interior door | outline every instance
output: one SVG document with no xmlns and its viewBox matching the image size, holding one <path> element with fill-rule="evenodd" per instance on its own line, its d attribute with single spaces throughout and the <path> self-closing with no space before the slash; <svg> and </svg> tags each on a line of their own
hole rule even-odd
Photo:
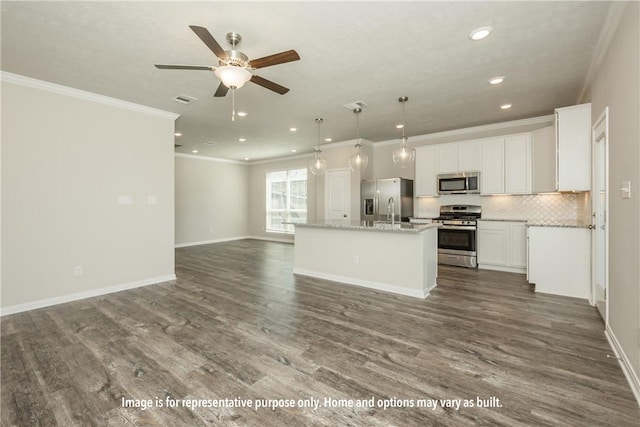
<svg viewBox="0 0 640 427">
<path fill-rule="evenodd" d="M 350 205 L 350 173 L 349 169 L 337 169 L 335 170 L 327 170 L 325 176 L 325 218 L 329 220 L 351 220 Z"/>
<path fill-rule="evenodd" d="M 592 281 L 593 297 L 597 310 L 606 324 L 608 324 L 608 306 L 607 302 L 608 292 L 608 190 L 608 106 L 593 127 L 593 163 L 592 208 L 593 223 L 592 236 Z"/>
</svg>

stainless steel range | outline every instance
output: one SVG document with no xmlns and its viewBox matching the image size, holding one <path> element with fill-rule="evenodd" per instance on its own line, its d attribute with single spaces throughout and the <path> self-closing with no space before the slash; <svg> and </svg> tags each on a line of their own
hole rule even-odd
<svg viewBox="0 0 640 427">
<path fill-rule="evenodd" d="M 442 224 L 438 229 L 438 263 L 459 266 L 470 268 L 477 268 L 477 221 L 481 216 L 481 206 L 469 205 L 444 205 L 440 207 L 440 217 L 434 219 L 432 222 Z"/>
</svg>

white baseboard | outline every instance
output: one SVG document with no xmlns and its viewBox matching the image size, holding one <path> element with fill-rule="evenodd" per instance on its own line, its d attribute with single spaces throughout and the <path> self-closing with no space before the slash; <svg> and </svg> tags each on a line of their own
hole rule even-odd
<svg viewBox="0 0 640 427">
<path fill-rule="evenodd" d="M 237 237 L 224 238 L 202 241 L 184 243 L 176 244 L 174 248 L 180 248 L 194 246 L 209 244 L 225 242 L 253 238 L 249 236 L 235 236 Z"/>
<path fill-rule="evenodd" d="M 176 280 L 175 274 L 171 274 L 164 276 L 160 276 L 127 283 L 120 284 L 61 296 L 43 299 L 15 305 L 6 307 L 0 309 L 0 316 L 10 315 L 22 312 L 51 306 L 79 300 L 108 294 L 121 291 L 150 285 Z"/>
<path fill-rule="evenodd" d="M 271 237 L 259 236 L 248 236 L 244 238 L 250 239 L 279 242 L 285 243 L 289 243 L 293 244 L 294 243 L 294 239 L 287 239 Z"/>
<path fill-rule="evenodd" d="M 639 406 L 640 406 L 640 379 L 637 374 L 621 346 L 615 335 L 608 325 L 605 330 L 605 334 L 615 354 L 619 359 L 619 363 L 635 397 Z"/>
<path fill-rule="evenodd" d="M 377 290 L 413 297 L 423 299 L 429 296 L 431 290 L 437 286 L 436 282 L 433 287 L 424 290 L 412 289 L 376 282 L 350 277 L 325 273 L 306 269 L 294 268 L 293 273 L 295 274 L 328 280 Z"/>
<path fill-rule="evenodd" d="M 479 264 L 478 267 L 480 269 L 507 272 L 522 274 L 526 274 L 526 268 L 515 267 L 501 266 L 492 265 L 486 264 Z"/>
</svg>

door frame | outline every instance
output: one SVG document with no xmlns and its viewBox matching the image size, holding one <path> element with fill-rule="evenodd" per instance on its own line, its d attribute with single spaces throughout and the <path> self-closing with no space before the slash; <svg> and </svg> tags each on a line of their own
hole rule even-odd
<svg viewBox="0 0 640 427">
<path fill-rule="evenodd" d="M 597 223 L 597 204 L 599 200 L 597 193 L 599 186 L 597 171 L 598 155 L 597 141 L 604 137 L 603 143 L 605 147 L 603 148 L 605 169 L 604 174 L 604 187 L 606 190 L 604 203 L 605 219 L 604 264 L 605 274 L 604 278 L 605 304 L 605 315 L 604 317 L 605 327 L 609 326 L 609 313 L 610 309 L 609 302 L 610 297 L 609 290 L 609 220 L 610 216 L 609 211 L 609 198 L 610 194 L 609 179 L 609 111 L 606 106 L 592 127 L 592 178 L 591 209 L 593 225 L 592 230 L 592 254 L 591 259 L 592 269 L 591 273 L 592 281 L 591 287 L 592 303 L 594 307 L 598 305 L 596 296 L 598 256 L 597 237 L 598 230 Z"/>
<path fill-rule="evenodd" d="M 328 175 L 335 172 L 345 172 L 347 176 L 346 197 L 347 218 L 350 219 L 352 218 L 351 205 L 351 181 L 350 183 L 351 176 L 351 172 L 349 168 L 338 168 L 334 169 L 328 169 L 325 171 L 324 180 L 325 185 L 324 194 L 324 217 L 327 221 L 329 218 L 329 197 L 330 193 L 329 189 L 330 179 L 328 179 Z"/>
</svg>

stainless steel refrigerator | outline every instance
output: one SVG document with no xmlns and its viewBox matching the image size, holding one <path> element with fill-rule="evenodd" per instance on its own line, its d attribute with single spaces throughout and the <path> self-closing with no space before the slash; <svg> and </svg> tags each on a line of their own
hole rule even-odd
<svg viewBox="0 0 640 427">
<path fill-rule="evenodd" d="M 361 183 L 361 220 L 380 221 L 391 220 L 391 208 L 393 208 L 393 213 L 395 221 L 409 221 L 409 217 L 413 216 L 413 180 L 401 178 L 389 178 L 391 179 L 363 180 Z"/>
</svg>

